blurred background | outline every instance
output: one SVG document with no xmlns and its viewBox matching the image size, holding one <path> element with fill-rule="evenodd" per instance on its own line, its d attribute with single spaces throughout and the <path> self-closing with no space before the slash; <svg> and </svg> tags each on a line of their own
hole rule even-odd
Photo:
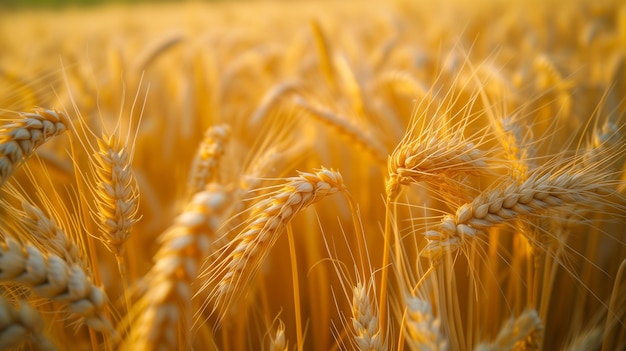
<svg viewBox="0 0 626 351">
<path fill-rule="evenodd" d="M 0 8 L 11 9 L 36 8 L 57 8 L 86 7 L 107 4 L 126 4 L 149 3 L 176 3 L 189 2 L 186 0 L 0 0 Z M 223 0 L 203 0 L 203 2 L 219 2 Z"/>
</svg>

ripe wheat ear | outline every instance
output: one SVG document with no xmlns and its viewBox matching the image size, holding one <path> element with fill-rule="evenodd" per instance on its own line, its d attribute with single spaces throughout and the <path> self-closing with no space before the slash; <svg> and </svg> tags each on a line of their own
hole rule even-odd
<svg viewBox="0 0 626 351">
<path fill-rule="evenodd" d="M 69 121 L 66 115 L 62 112 L 55 110 L 41 109 L 37 109 L 31 113 L 20 113 L 20 118 L 13 119 L 7 124 L 0 127 L 0 187 L 14 173 L 15 169 L 21 165 L 27 158 L 31 156 L 36 149 L 51 138 L 61 134 L 66 131 Z"/>
<path fill-rule="evenodd" d="M 422 252 L 424 256 L 435 258 L 447 251 L 454 251 L 462 246 L 466 239 L 473 237 L 496 225 L 527 215 L 532 215 L 556 209 L 570 208 L 573 214 L 577 208 L 585 209 L 592 208 L 601 208 L 607 202 L 602 200 L 611 194 L 611 188 L 614 184 L 603 174 L 585 173 L 566 170 L 554 174 L 548 173 L 541 175 L 536 174 L 520 184 L 514 181 L 505 181 L 491 191 L 485 191 L 472 201 L 459 207 L 454 215 L 445 215 L 439 225 L 433 230 L 429 230 L 424 234 L 429 242 Z M 620 208 L 622 212 L 626 211 L 625 205 L 614 204 Z"/>
<path fill-rule="evenodd" d="M 88 275 L 77 265 L 71 265 L 60 257 L 52 254 L 46 255 L 32 245 L 23 246 L 11 238 L 6 238 L 0 249 L 0 282 L 9 282 L 21 284 L 31 289 L 35 294 L 61 303 L 67 306 L 69 312 L 83 318 L 86 324 L 97 330 L 110 333 L 114 333 L 111 323 L 104 313 L 107 303 L 107 299 L 103 290 L 95 285 L 88 279 Z"/>
<path fill-rule="evenodd" d="M 120 142 L 117 136 L 113 135 L 108 137 L 104 136 L 97 140 L 99 148 L 98 152 L 94 155 L 95 162 L 94 171 L 97 184 L 95 193 L 99 226 L 104 235 L 104 242 L 109 250 L 117 256 L 123 255 L 124 249 L 124 244 L 128 237 L 133 226 L 137 221 L 137 214 L 139 203 L 139 195 L 138 186 L 131 169 L 130 160 L 132 156 L 128 152 L 127 148 Z"/>
<path fill-rule="evenodd" d="M 370 295 L 370 289 L 360 281 L 353 289 L 352 310 L 352 321 L 354 336 L 354 342 L 360 351 L 380 351 L 388 349 L 383 344 L 382 331 L 380 327 L 377 311 L 373 304 Z"/>
<path fill-rule="evenodd" d="M 324 168 L 314 173 L 300 172 L 299 176 L 290 178 L 285 185 L 267 198 L 256 204 L 252 211 L 248 223 L 244 228 L 220 253 L 225 259 L 215 259 L 202 275 L 206 280 L 203 285 L 203 289 L 211 289 L 210 297 L 206 304 L 213 303 L 213 310 L 218 313 L 218 318 L 222 319 L 230 306 L 242 293 L 247 287 L 277 239 L 288 223 L 302 210 L 325 197 L 341 191 L 346 191 L 342 177 L 338 172 Z M 234 246 L 231 252 L 227 251 Z"/>
<path fill-rule="evenodd" d="M 0 349 L 7 349 L 12 347 L 16 347 L 25 342 L 30 341 L 39 350 L 51 351 L 56 349 L 43 333 L 44 325 L 42 318 L 35 308 L 25 301 L 20 301 L 19 305 L 19 309 L 14 309 L 7 299 L 0 295 Z"/>
<path fill-rule="evenodd" d="M 143 299 L 144 308 L 137 322 L 131 327 L 136 328 L 130 338 L 129 350 L 175 350 L 188 345 L 191 338 L 191 320 L 192 312 L 189 304 L 193 296 L 191 285 L 196 278 L 201 263 L 209 255 L 212 245 L 211 240 L 215 239 L 217 231 L 222 223 L 222 218 L 228 211 L 231 201 L 229 193 L 223 186 L 211 182 L 204 191 L 199 192 L 195 195 L 182 214 L 178 216 L 173 225 L 160 238 L 162 244 L 155 257 L 155 264 L 147 275 L 149 287 Z M 178 340 L 181 334 L 184 340 Z"/>
</svg>

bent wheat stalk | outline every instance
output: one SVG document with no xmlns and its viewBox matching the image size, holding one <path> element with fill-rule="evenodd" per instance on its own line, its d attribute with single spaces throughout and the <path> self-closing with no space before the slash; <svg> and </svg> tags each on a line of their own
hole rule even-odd
<svg viewBox="0 0 626 351">
<path fill-rule="evenodd" d="M 52 254 L 46 255 L 32 245 L 23 246 L 11 238 L 6 238 L 4 244 L 0 246 L 0 282 L 9 282 L 21 284 L 31 289 L 35 294 L 61 303 L 67 306 L 69 312 L 82 317 L 87 325 L 97 330 L 105 332 L 114 332 L 110 322 L 104 313 L 107 303 L 106 295 L 102 289 L 96 286 L 88 279 L 88 275 L 77 265 L 71 265 L 60 257 Z"/>
<path fill-rule="evenodd" d="M 228 258 L 224 260 L 215 260 L 201 276 L 209 278 L 204 284 L 203 289 L 213 288 L 209 300 L 215 303 L 212 309 L 219 312 L 219 319 L 223 318 L 229 307 L 245 289 L 252 279 L 277 239 L 288 223 L 302 210 L 325 197 L 340 191 L 346 191 L 341 174 L 335 171 L 323 168 L 315 173 L 308 173 L 300 172 L 299 176 L 290 178 L 287 183 L 270 197 L 259 202 L 252 211 L 248 225 L 234 239 L 225 249 L 234 246 L 233 252 L 227 253 Z M 218 283 L 213 285 L 219 279 Z"/>
<path fill-rule="evenodd" d="M 41 109 L 37 109 L 32 113 L 20 113 L 20 118 L 11 120 L 11 122 L 0 127 L 0 187 L 12 175 L 16 168 L 24 162 L 27 158 L 31 156 L 36 149 L 51 138 L 61 134 L 67 129 L 69 121 L 66 115 L 62 112 L 55 110 Z"/>
</svg>

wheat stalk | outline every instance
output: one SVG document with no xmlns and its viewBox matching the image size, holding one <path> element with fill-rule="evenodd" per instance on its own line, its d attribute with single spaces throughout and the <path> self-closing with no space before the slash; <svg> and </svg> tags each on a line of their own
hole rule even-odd
<svg viewBox="0 0 626 351">
<path fill-rule="evenodd" d="M 222 222 L 222 217 L 227 214 L 230 203 L 229 193 L 223 186 L 211 182 L 204 191 L 196 194 L 171 227 L 160 238 L 161 246 L 155 257 L 155 264 L 147 275 L 149 288 L 144 296 L 145 308 L 137 325 L 137 333 L 132 338 L 133 349 L 150 350 L 178 350 L 180 342 L 188 343 L 191 335 L 189 318 L 192 314 L 190 302 L 193 295 L 191 284 L 196 278 L 200 265 L 210 252 L 211 243 L 216 237 L 216 233 Z M 179 333 L 184 336 L 184 340 L 179 340 Z"/>
<path fill-rule="evenodd" d="M 216 260 L 202 276 L 209 277 L 203 288 L 208 288 L 220 275 L 221 278 L 212 292 L 210 300 L 215 302 L 214 309 L 220 309 L 220 317 L 222 317 L 230 305 L 248 285 L 266 256 L 286 225 L 302 210 L 325 197 L 340 191 L 346 191 L 341 174 L 335 171 L 324 168 L 314 173 L 300 172 L 298 176 L 289 178 L 286 184 L 272 195 L 256 204 L 252 211 L 248 224 L 227 246 L 235 245 L 234 249 L 228 255 L 228 259 L 224 261 Z"/>
<path fill-rule="evenodd" d="M 14 309 L 7 299 L 0 295 L 0 349 L 6 349 L 17 346 L 29 340 L 37 350 L 57 350 L 54 346 L 46 337 L 43 333 L 44 325 L 42 318 L 35 308 L 27 302 L 23 300 L 19 302 L 19 309 Z"/>
<path fill-rule="evenodd" d="M 11 238 L 5 238 L 5 242 L 0 248 L 0 282 L 6 282 L 19 283 L 31 289 L 35 294 L 61 303 L 67 306 L 69 312 L 83 318 L 86 324 L 97 330 L 113 333 L 112 325 L 104 313 L 107 303 L 106 295 L 102 289 L 95 286 L 89 279 L 87 274 L 77 265 L 71 265 L 59 256 L 52 254 L 45 255 L 38 249 L 31 245 L 23 246 Z"/>
<path fill-rule="evenodd" d="M 8 178 L 12 175 L 16 168 L 32 155 L 36 149 L 51 138 L 61 134 L 67 129 L 69 121 L 67 117 L 64 113 L 57 110 L 41 109 L 37 109 L 32 113 L 20 113 L 20 118 L 9 121 L 11 122 L 0 127 L 0 185 L 4 184 Z"/>
<path fill-rule="evenodd" d="M 481 343 L 475 347 L 475 351 L 488 351 L 511 350 L 522 350 L 519 348 L 519 343 L 523 343 L 533 332 L 543 330 L 543 325 L 536 311 L 534 310 L 527 310 L 514 320 L 512 319 L 502 327 L 495 340 L 489 344 L 485 343 Z M 539 349 L 538 346 L 532 349 Z"/>
<path fill-rule="evenodd" d="M 447 343 L 441 334 L 441 321 L 434 316 L 431 305 L 427 300 L 423 300 L 416 297 L 406 297 L 407 319 L 406 326 L 407 342 L 411 350 L 432 351 L 444 351 L 448 349 Z"/>
<path fill-rule="evenodd" d="M 354 336 L 354 340 L 357 346 L 360 351 L 378 351 L 387 349 L 383 344 L 382 333 L 376 311 L 370 299 L 369 289 L 359 281 L 353 289 L 352 308 L 352 321 Z"/>
</svg>

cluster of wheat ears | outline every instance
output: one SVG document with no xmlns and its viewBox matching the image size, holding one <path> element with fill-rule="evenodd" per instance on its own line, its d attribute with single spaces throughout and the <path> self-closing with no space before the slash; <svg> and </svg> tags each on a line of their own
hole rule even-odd
<svg viewBox="0 0 626 351">
<path fill-rule="evenodd" d="M 270 3 L 164 4 L 49 11 L 0 12 L 0 349 L 143 350 L 624 350 L 626 341 L 626 4 L 606 1 L 448 2 Z"/>
</svg>

